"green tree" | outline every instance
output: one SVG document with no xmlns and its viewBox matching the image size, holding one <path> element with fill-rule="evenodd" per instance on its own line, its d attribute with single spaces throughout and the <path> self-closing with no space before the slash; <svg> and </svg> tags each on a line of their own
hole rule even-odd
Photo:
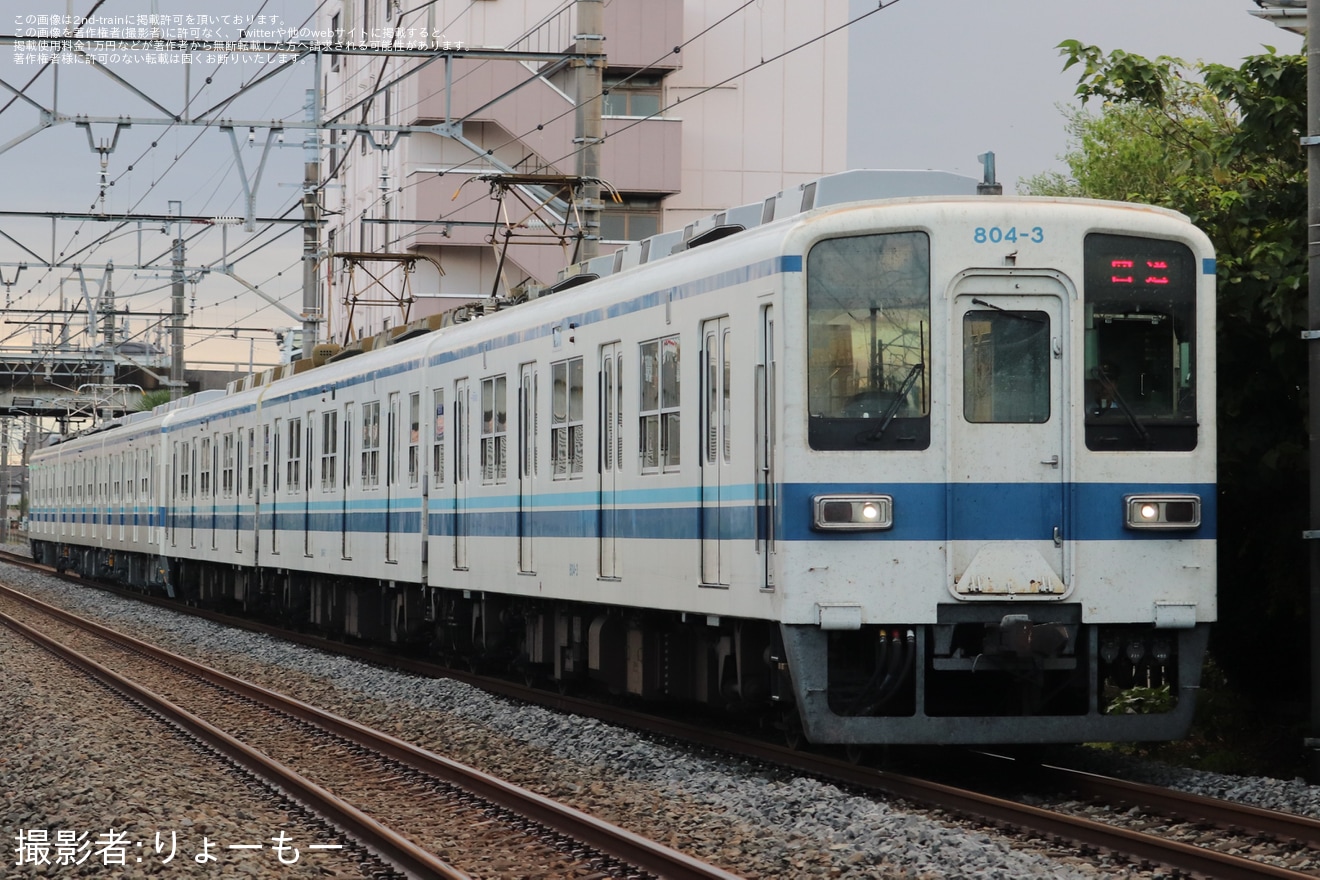
<svg viewBox="0 0 1320 880">
<path fill-rule="evenodd" d="M 1237 67 L 1109 52 L 1071 40 L 1059 44 L 1066 68 L 1081 67 L 1076 93 L 1084 106 L 1068 113 L 1071 148 L 1064 158 L 1070 175 L 1043 175 L 1021 182 L 1022 192 L 1045 195 L 1076 195 L 1152 203 L 1184 212 L 1211 237 L 1217 250 L 1218 322 L 1217 326 L 1220 620 L 1212 645 L 1230 678 L 1262 695 L 1301 697 L 1307 668 L 1307 567 L 1301 535 L 1307 521 L 1306 351 L 1300 337 L 1306 313 L 1306 163 L 1299 139 L 1305 131 L 1305 57 L 1279 54 L 1271 47 Z M 1090 112 L 1089 101 L 1100 101 L 1099 113 Z"/>
<path fill-rule="evenodd" d="M 149 411 L 162 404 L 167 403 L 172 399 L 172 393 L 170 389 L 166 388 L 144 392 L 138 401 L 136 407 L 137 411 Z"/>
</svg>

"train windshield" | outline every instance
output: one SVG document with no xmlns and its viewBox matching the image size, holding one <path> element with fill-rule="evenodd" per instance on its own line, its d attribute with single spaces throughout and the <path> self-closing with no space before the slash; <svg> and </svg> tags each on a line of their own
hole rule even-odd
<svg viewBox="0 0 1320 880">
<path fill-rule="evenodd" d="M 1191 450 L 1197 442 L 1195 395 L 1195 317 L 1197 276 L 1192 251 L 1181 243 L 1119 235 L 1091 234 L 1085 240 L 1085 439 L 1091 450 Z"/>
<path fill-rule="evenodd" d="M 806 262 L 807 306 L 809 445 L 816 449 L 923 449 L 929 447 L 930 277 L 929 238 L 922 232 L 900 232 L 824 240 L 811 248 Z"/>
</svg>

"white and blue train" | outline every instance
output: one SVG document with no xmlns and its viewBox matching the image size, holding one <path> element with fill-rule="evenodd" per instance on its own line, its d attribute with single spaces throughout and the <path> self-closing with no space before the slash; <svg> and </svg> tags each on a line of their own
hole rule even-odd
<svg viewBox="0 0 1320 880">
<path fill-rule="evenodd" d="M 939 192 L 952 177 L 847 172 L 661 235 L 590 263 L 523 303 L 467 309 L 456 318 L 238 383 L 226 393 L 203 393 L 50 445 L 31 457 L 31 541 L 37 560 L 194 601 L 236 605 L 349 637 L 428 646 L 443 657 L 646 698 L 694 702 L 765 717 L 817 743 L 988 743 L 1163 739 L 1186 732 L 1215 604 L 1214 255 L 1207 238 L 1178 213 L 1109 202 L 966 195 L 870 198 L 898 181 Z M 1118 697 L 1137 692 L 1151 711 L 1125 712 Z"/>
</svg>

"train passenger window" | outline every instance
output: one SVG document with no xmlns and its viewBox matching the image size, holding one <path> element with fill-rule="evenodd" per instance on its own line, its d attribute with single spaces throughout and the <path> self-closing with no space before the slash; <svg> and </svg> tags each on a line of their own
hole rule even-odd
<svg viewBox="0 0 1320 880">
<path fill-rule="evenodd" d="M 222 471 L 222 490 L 224 498 L 232 497 L 234 492 L 234 433 L 227 433 L 222 436 L 222 449 L 221 453 Z"/>
<path fill-rule="evenodd" d="M 321 453 L 320 458 L 320 483 L 323 491 L 334 489 L 336 485 L 338 446 L 338 415 L 334 410 L 322 413 Z"/>
<path fill-rule="evenodd" d="M 1189 247 L 1177 242 L 1104 234 L 1087 235 L 1084 246 L 1084 338 L 1085 436 L 1088 449 L 1110 451 L 1149 449 L 1192 450 L 1197 443 L 1195 362 L 1196 348 L 1195 332 L 1197 275 L 1195 259 Z"/>
<path fill-rule="evenodd" d="M 482 402 L 482 419 L 480 449 L 483 482 L 489 484 L 505 483 L 507 476 L 507 377 L 501 376 L 483 379 L 481 388 Z"/>
<path fill-rule="evenodd" d="M 926 449 L 930 443 L 930 391 L 929 374 L 931 313 L 929 238 L 925 232 L 911 231 L 823 240 L 812 247 L 807 256 L 807 348 L 808 442 L 813 449 Z"/>
<path fill-rule="evenodd" d="M 300 487 L 300 480 L 302 451 L 301 418 L 293 418 L 288 420 L 287 427 L 287 440 L 286 475 L 285 482 L 287 491 L 292 492 L 298 491 Z"/>
<path fill-rule="evenodd" d="M 255 429 L 250 428 L 248 432 L 247 449 L 248 447 L 247 472 L 247 478 L 246 483 L 248 496 L 252 496 L 254 484 L 254 461 L 256 456 L 255 449 Z"/>
<path fill-rule="evenodd" d="M 380 402 L 364 403 L 362 409 L 362 436 L 360 476 L 363 487 L 373 487 L 379 484 L 380 417 Z"/>
<path fill-rule="evenodd" d="M 576 479 L 583 475 L 584 426 L 583 421 L 583 358 L 575 358 L 552 364 L 551 464 L 554 479 Z"/>
<path fill-rule="evenodd" d="M 445 458 L 444 454 L 445 440 L 445 394 L 443 389 L 436 389 L 433 393 L 433 409 L 432 476 L 433 482 L 437 485 L 444 485 L 444 472 Z"/>
<path fill-rule="evenodd" d="M 199 482 L 199 492 L 202 497 L 208 497 L 211 492 L 211 482 L 212 472 L 211 468 L 212 454 L 212 438 L 206 437 L 201 440 L 200 447 L 200 454 L 201 458 Z"/>
<path fill-rule="evenodd" d="M 261 487 L 263 493 L 268 493 L 270 486 L 271 454 L 271 446 L 270 425 L 263 425 L 262 460 L 262 474 Z"/>
<path fill-rule="evenodd" d="M 409 429 L 407 453 L 408 481 L 410 486 L 416 486 L 419 482 L 420 460 L 420 393 L 410 393 L 409 398 L 408 411 Z"/>
<path fill-rule="evenodd" d="M 971 423 L 1046 423 L 1050 417 L 1050 326 L 1048 313 L 1040 311 L 973 310 L 963 316 L 963 417 Z"/>
<path fill-rule="evenodd" d="M 677 470 L 680 464 L 680 344 L 678 335 L 641 343 L 640 385 L 641 394 L 639 420 L 640 435 L 639 448 L 642 473 L 667 472 Z"/>
</svg>

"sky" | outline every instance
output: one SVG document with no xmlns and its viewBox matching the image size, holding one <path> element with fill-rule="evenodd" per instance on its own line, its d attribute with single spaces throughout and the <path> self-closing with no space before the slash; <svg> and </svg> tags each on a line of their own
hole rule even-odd
<svg viewBox="0 0 1320 880">
<path fill-rule="evenodd" d="M 1248 14 L 1252 0 L 1106 0 L 1103 4 L 1078 0 L 901 0 L 859 22 L 850 31 L 849 164 L 859 168 L 929 168 L 982 177 L 978 154 L 995 152 L 998 180 L 1012 193 L 1018 180 L 1046 171 L 1066 171 L 1058 157 L 1068 149 L 1062 105 L 1076 107 L 1077 67 L 1064 72 L 1057 45 L 1066 39 L 1152 57 L 1164 55 L 1238 66 L 1245 56 L 1262 53 L 1267 44 L 1286 54 L 1301 51 L 1302 38 Z M 850 0 L 852 17 L 876 7 L 876 0 Z"/>
<path fill-rule="evenodd" d="M 1299 51 L 1302 39 L 1246 14 L 1252 0 L 961 0 L 887 0 L 886 7 L 853 26 L 849 36 L 850 63 L 848 153 L 852 167 L 942 169 L 980 178 L 979 153 L 995 151 L 999 179 L 1011 193 L 1019 178 L 1064 168 L 1058 158 L 1068 147 L 1061 105 L 1072 104 L 1077 75 L 1063 71 L 1056 44 L 1067 38 L 1148 55 L 1166 54 L 1232 64 L 1270 44 L 1285 52 Z M 186 215 L 225 216 L 243 214 L 242 175 L 254 181 L 270 125 L 238 129 L 241 160 L 218 128 L 148 125 L 163 109 L 87 65 L 57 65 L 60 75 L 6 46 L 0 48 L 0 81 L 24 89 L 33 102 L 67 116 L 133 117 L 134 125 L 119 130 L 106 121 L 81 129 L 71 119 L 41 130 L 39 109 L 0 87 L 0 149 L 0 178 L 5 181 L 4 208 L 37 211 L 170 213 L 173 199 Z M 107 260 L 117 265 L 110 282 L 118 306 L 134 310 L 124 329 L 132 339 L 159 342 L 157 313 L 169 310 L 169 250 L 176 228 L 142 226 L 114 230 L 103 223 L 31 221 L 0 217 L 0 291 L 5 309 L 0 347 L 31 345 L 51 322 L 32 312 L 78 304 L 84 286 L 73 269 L 17 268 L 17 262 L 54 253 L 66 262 L 86 261 L 82 277 L 97 295 Z M 210 270 L 189 275 L 189 361 L 260 365 L 276 360 L 273 330 L 296 322 L 217 270 L 226 246 L 235 272 L 295 312 L 301 307 L 301 237 L 297 228 L 278 226 L 247 233 L 241 226 L 187 228 L 188 265 Z M 218 105 L 230 119 L 300 120 L 311 68 L 290 69 L 256 88 L 241 90 L 241 84 L 272 69 L 257 63 L 214 64 L 199 59 L 187 67 L 119 66 L 114 71 L 166 109 Z M 0 33 L 21 33 L 52 13 L 95 14 L 122 23 L 141 15 L 213 16 L 265 14 L 267 27 L 304 25 L 316 4 L 308 0 L 5 0 L 0 3 Z M 270 151 L 257 196 L 258 216 L 297 215 L 302 169 L 301 131 Z M 849 0 L 852 16 L 877 8 L 876 0 Z M 236 26 L 215 24 L 216 38 L 235 39 Z M 140 259 L 155 263 L 157 270 L 129 270 Z M 107 180 L 102 197 L 101 156 Z M 756 0 L 763 3 L 819 0 Z"/>
</svg>

